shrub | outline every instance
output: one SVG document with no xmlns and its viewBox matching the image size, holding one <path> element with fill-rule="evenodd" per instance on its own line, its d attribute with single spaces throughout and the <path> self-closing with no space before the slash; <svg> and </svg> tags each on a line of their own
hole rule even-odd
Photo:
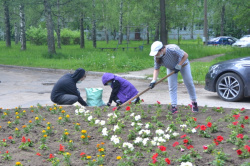
<svg viewBox="0 0 250 166">
<path fill-rule="evenodd" d="M 31 26 L 27 31 L 27 40 L 31 41 L 32 44 L 39 45 L 43 45 L 47 43 L 47 30 L 43 28 L 40 25 L 38 28 Z"/>
</svg>

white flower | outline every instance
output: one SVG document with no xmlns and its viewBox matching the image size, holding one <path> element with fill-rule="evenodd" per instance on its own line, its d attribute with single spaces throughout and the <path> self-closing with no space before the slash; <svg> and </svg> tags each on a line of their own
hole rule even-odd
<svg viewBox="0 0 250 166">
<path fill-rule="evenodd" d="M 147 130 L 149 128 L 149 124 L 146 124 L 145 127 Z"/>
<path fill-rule="evenodd" d="M 157 142 L 159 138 L 158 137 L 154 137 L 153 140 L 153 141 Z"/>
<path fill-rule="evenodd" d="M 155 141 L 151 141 L 151 143 L 154 147 L 156 144 L 156 142 Z"/>
<path fill-rule="evenodd" d="M 166 127 L 168 128 L 164 131 L 167 132 L 170 130 L 170 127 Z"/>
<path fill-rule="evenodd" d="M 142 142 L 142 138 L 141 137 L 137 137 L 134 141 L 134 143 L 138 143 Z"/>
<path fill-rule="evenodd" d="M 141 119 L 141 117 L 142 116 L 138 115 L 136 116 L 135 117 L 136 122 L 137 121 Z"/>
<path fill-rule="evenodd" d="M 91 116 L 89 116 L 88 119 L 88 121 L 91 121 L 93 117 Z"/>
<path fill-rule="evenodd" d="M 138 126 L 142 126 L 144 124 L 141 123 L 137 123 Z"/>
<path fill-rule="evenodd" d="M 149 138 L 145 138 L 145 140 L 144 138 L 142 142 L 143 144 L 145 146 L 148 144 Z"/>
<path fill-rule="evenodd" d="M 134 126 L 135 124 L 135 122 L 133 122 L 132 121 L 131 126 Z"/>
<path fill-rule="evenodd" d="M 111 141 L 115 144 L 118 144 L 120 141 L 118 137 L 116 136 L 118 135 L 114 135 L 111 137 Z"/>
<path fill-rule="evenodd" d="M 166 140 L 161 137 L 159 137 L 158 142 L 166 142 Z"/>
<path fill-rule="evenodd" d="M 103 125 L 101 126 L 105 125 L 105 121 L 103 120 L 101 120 L 100 123 L 100 125 Z"/>
<path fill-rule="evenodd" d="M 185 124 L 179 126 L 182 128 L 187 127 L 187 125 Z"/>
<path fill-rule="evenodd" d="M 95 122 L 95 124 L 99 124 L 100 122 L 100 120 L 96 119 Z"/>
<path fill-rule="evenodd" d="M 175 136 L 175 137 L 179 135 L 180 134 L 175 132 L 174 131 L 173 136 Z"/>
<path fill-rule="evenodd" d="M 103 128 L 102 131 L 102 135 L 104 136 L 108 136 L 107 128 Z"/>
<path fill-rule="evenodd" d="M 151 134 L 150 133 L 150 130 L 140 130 L 138 134 L 141 135 L 145 133 L 147 135 Z"/>
<path fill-rule="evenodd" d="M 192 133 L 196 133 L 196 129 L 194 127 L 192 130 Z"/>
<path fill-rule="evenodd" d="M 169 139 L 168 140 L 170 139 L 170 135 L 168 134 L 164 134 L 166 135 L 163 135 L 165 139 Z"/>
<path fill-rule="evenodd" d="M 113 113 L 110 113 L 107 115 L 108 117 L 113 116 Z"/>
<path fill-rule="evenodd" d="M 164 131 L 160 129 L 159 129 L 155 131 L 157 135 L 163 135 L 164 133 Z"/>
<path fill-rule="evenodd" d="M 181 162 L 181 165 L 179 166 L 193 166 L 191 162 Z"/>
<path fill-rule="evenodd" d="M 113 131 L 117 131 L 115 130 L 119 129 L 119 126 L 117 125 L 115 125 Z"/>
<path fill-rule="evenodd" d="M 131 115 L 131 117 L 134 116 L 134 113 L 131 113 L 130 117 Z"/>
<path fill-rule="evenodd" d="M 125 149 L 126 147 L 130 149 L 132 152 L 134 149 L 134 148 L 133 144 L 126 142 L 125 143 L 124 141 L 123 146 Z"/>
</svg>

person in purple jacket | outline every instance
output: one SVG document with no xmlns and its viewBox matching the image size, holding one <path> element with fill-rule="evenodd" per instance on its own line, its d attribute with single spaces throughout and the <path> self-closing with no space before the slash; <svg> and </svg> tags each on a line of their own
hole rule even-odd
<svg viewBox="0 0 250 166">
<path fill-rule="evenodd" d="M 112 89 L 112 90 L 107 106 L 110 106 L 112 103 L 113 100 L 117 105 L 118 106 L 124 103 L 138 94 L 138 92 L 136 88 L 128 81 L 125 79 L 115 75 L 111 73 L 104 73 L 102 77 L 102 81 L 103 85 L 110 85 Z M 131 102 L 134 102 L 135 104 L 139 102 L 140 98 L 138 97 Z"/>
</svg>

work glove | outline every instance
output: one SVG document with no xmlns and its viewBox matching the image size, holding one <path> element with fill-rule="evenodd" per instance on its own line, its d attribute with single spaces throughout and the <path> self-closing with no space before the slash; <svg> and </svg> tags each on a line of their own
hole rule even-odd
<svg viewBox="0 0 250 166">
<path fill-rule="evenodd" d="M 174 69 L 174 72 L 177 73 L 180 71 L 182 66 L 178 64 L 177 64 Z"/>
<path fill-rule="evenodd" d="M 155 85 L 156 81 L 154 80 L 152 80 L 149 86 L 152 90 L 153 89 Z"/>
<path fill-rule="evenodd" d="M 108 103 L 107 102 L 107 106 L 110 106 L 112 104 Z"/>
</svg>

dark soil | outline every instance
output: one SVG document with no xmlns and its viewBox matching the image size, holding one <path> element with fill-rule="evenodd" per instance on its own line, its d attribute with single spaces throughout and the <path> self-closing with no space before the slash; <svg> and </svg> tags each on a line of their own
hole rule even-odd
<svg viewBox="0 0 250 166">
<path fill-rule="evenodd" d="M 37 107 L 25 109 L 19 108 L 12 110 L 2 110 L 2 112 L 10 112 L 6 117 L 0 119 L 0 160 L 0 166 L 14 165 L 19 161 L 24 166 L 32 166 L 53 165 L 48 159 L 51 153 L 60 160 L 60 165 L 66 165 L 64 161 L 64 156 L 59 153 L 59 144 L 65 146 L 65 152 L 71 153 L 71 166 L 87 165 L 88 162 L 98 158 L 99 152 L 97 148 L 97 144 L 106 143 L 103 145 L 105 154 L 103 165 L 112 166 L 124 162 L 120 165 L 126 165 L 145 166 L 152 163 L 152 157 L 155 153 L 159 153 L 157 160 L 159 165 L 160 160 L 167 158 L 171 160 L 171 165 L 180 165 L 181 162 L 176 160 L 187 154 L 190 154 L 191 150 L 183 146 L 185 150 L 182 152 L 176 147 L 172 146 L 174 142 L 178 141 L 182 146 L 184 138 L 179 137 L 186 134 L 192 141 L 193 150 L 197 152 L 201 157 L 200 159 L 192 156 L 193 164 L 199 166 L 212 165 L 211 163 L 215 158 L 217 152 L 210 154 L 204 153 L 203 145 L 213 144 L 214 140 L 219 136 L 223 136 L 224 140 L 217 146 L 213 150 L 220 150 L 229 155 L 225 165 L 230 166 L 237 166 L 250 161 L 250 159 L 241 159 L 237 154 L 237 146 L 231 143 L 226 143 L 229 138 L 232 130 L 227 126 L 236 120 L 232 117 L 233 113 L 240 113 L 239 123 L 246 115 L 250 117 L 248 110 L 241 111 L 241 108 L 232 110 L 227 108 L 218 109 L 214 108 L 200 107 L 199 113 L 192 113 L 189 106 L 178 106 L 178 114 L 169 115 L 169 105 L 142 105 L 132 106 L 130 111 L 126 111 L 126 107 L 119 110 L 120 114 L 119 119 L 125 126 L 120 134 L 114 134 L 112 128 L 118 123 L 108 124 L 108 120 L 107 114 L 114 112 L 112 107 L 103 107 L 99 108 L 89 107 L 85 109 L 91 111 L 93 118 L 106 121 L 105 127 L 111 130 L 110 135 L 116 135 L 121 138 L 121 142 L 128 142 L 133 143 L 133 140 L 128 140 L 129 131 L 135 129 L 131 125 L 133 118 L 125 119 L 125 114 L 129 115 L 133 112 L 137 115 L 145 114 L 141 121 L 143 125 L 142 129 L 145 129 L 145 122 L 151 122 L 155 128 L 150 129 L 152 134 L 149 138 L 151 141 L 155 134 L 155 129 L 161 129 L 165 131 L 170 124 L 174 124 L 177 128 L 178 136 L 162 144 L 167 148 L 166 154 L 161 153 L 156 146 L 141 147 L 134 145 L 135 151 L 124 156 L 122 149 L 122 144 L 118 146 L 114 146 L 110 140 L 103 137 L 100 131 L 100 126 L 95 125 L 91 125 L 86 120 L 83 115 L 75 115 L 76 106 L 63 106 L 63 108 L 70 117 L 70 122 L 66 122 L 60 126 L 58 123 L 58 117 L 63 115 L 61 113 L 53 115 L 52 111 L 48 111 L 49 107 L 45 108 Z M 195 117 L 197 120 L 192 127 L 187 124 L 187 128 L 193 129 L 197 125 L 207 125 L 206 119 L 210 116 L 213 126 L 216 122 L 218 128 L 218 132 L 210 133 L 211 138 L 205 138 L 198 135 L 199 127 L 196 133 L 190 133 L 181 130 L 180 125 L 185 123 L 189 117 Z M 52 134 L 48 136 L 46 144 L 49 149 L 45 150 L 39 149 L 41 142 L 40 140 L 43 135 L 42 130 L 46 130 L 48 121 L 52 126 Z M 74 150 L 68 149 L 68 142 L 64 142 L 60 139 L 66 128 L 69 133 L 69 140 L 73 140 L 74 144 Z M 33 141 L 34 145 L 23 150 L 19 148 L 23 136 L 27 139 Z M 81 142 L 81 130 L 87 130 L 87 134 L 90 136 L 88 144 Z M 19 112 L 20 118 L 20 124 L 13 124 L 12 128 L 8 127 L 8 121 L 14 123 L 16 116 L 15 112 Z M 28 133 L 24 133 L 23 125 L 28 125 L 31 119 L 34 127 Z M 249 133 L 250 126 L 249 121 L 244 124 L 244 128 L 242 134 L 250 136 Z M 81 160 L 80 154 L 83 152 L 92 157 L 90 160 Z M 44 118 L 39 125 L 34 125 L 36 116 Z M 7 150 L 12 158 L 11 160 L 3 160 Z M 80 132 L 74 129 L 74 123 L 80 123 Z M 15 134 L 15 127 L 22 133 L 18 139 Z M 12 136 L 15 143 L 11 143 L 8 136 Z M 244 140 L 246 145 L 250 146 L 249 140 Z M 27 115 L 20 116 L 24 109 Z M 4 146 L 3 140 L 5 138 L 7 146 Z M 117 156 L 121 156 L 122 160 L 117 160 Z M 157 122 L 151 119 L 156 116 Z M 98 111 L 102 114 L 98 117 Z M 135 131 L 137 137 L 139 131 Z M 61 111 L 57 105 L 56 109 Z M 164 125 L 160 126 L 160 121 Z M 42 156 L 37 156 L 38 152 Z"/>
</svg>

